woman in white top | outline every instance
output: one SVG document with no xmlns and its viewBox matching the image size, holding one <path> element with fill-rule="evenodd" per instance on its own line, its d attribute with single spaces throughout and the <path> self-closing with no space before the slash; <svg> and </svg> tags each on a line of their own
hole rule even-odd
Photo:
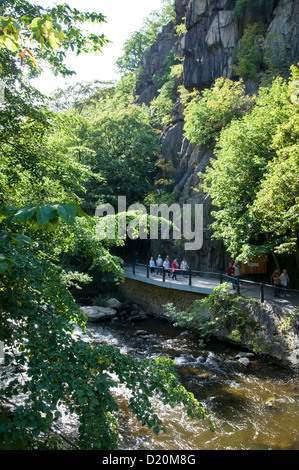
<svg viewBox="0 0 299 470">
<path fill-rule="evenodd" d="M 187 271 L 189 268 L 188 264 L 185 258 L 184 258 L 182 262 L 181 261 L 180 269 L 183 270 L 183 276 L 186 277 L 187 273 Z"/>
</svg>

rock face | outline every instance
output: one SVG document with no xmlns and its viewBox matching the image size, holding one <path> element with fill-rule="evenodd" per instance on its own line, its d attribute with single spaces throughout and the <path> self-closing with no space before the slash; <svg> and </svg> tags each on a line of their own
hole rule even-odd
<svg viewBox="0 0 299 470">
<path fill-rule="evenodd" d="M 240 337 L 239 345 L 246 347 L 279 363 L 295 370 L 299 370 L 299 316 L 293 308 L 279 306 L 272 302 L 261 303 L 252 299 L 244 299 L 240 298 L 236 305 L 246 314 L 247 323 Z M 234 328 L 233 324 L 231 329 L 219 331 L 216 336 L 220 339 L 225 340 Z"/>
<path fill-rule="evenodd" d="M 177 17 L 175 23 L 167 26 L 161 34 L 157 42 L 143 58 L 142 67 L 142 82 L 137 88 L 138 102 L 148 104 L 157 93 L 154 83 L 155 74 L 164 75 L 164 61 L 171 50 L 183 57 L 183 75 L 181 81 L 187 89 L 196 89 L 201 90 L 212 85 L 218 77 L 237 78 L 233 68 L 233 53 L 248 26 L 258 23 L 264 27 L 264 47 L 271 52 L 271 59 L 276 66 L 283 57 L 286 70 L 290 64 L 299 62 L 299 0 L 255 0 L 237 18 L 234 12 L 236 0 L 176 0 L 175 4 Z M 213 154 L 211 150 L 191 144 L 184 136 L 184 117 L 179 100 L 173 108 L 172 123 L 161 135 L 161 154 L 164 162 L 171 162 L 175 168 L 175 181 L 174 192 L 176 199 L 181 205 L 190 201 L 203 204 L 205 229 L 212 221 L 211 215 L 212 207 L 210 199 L 201 191 L 198 171 L 205 172 Z M 205 230 L 203 248 L 197 252 L 187 253 L 189 265 L 194 269 L 209 271 L 223 269 L 229 260 L 221 243 L 211 240 L 209 232 Z M 179 42 L 175 34 L 175 25 L 185 22 L 186 32 Z M 164 244 L 167 253 L 174 257 L 183 257 L 179 247 L 172 245 L 169 252 L 169 245 Z M 152 246 L 153 255 L 155 256 L 164 248 L 157 243 Z M 246 83 L 248 90 L 255 90 L 259 81 Z"/>
<path fill-rule="evenodd" d="M 186 88 L 193 88 L 202 89 L 211 85 L 218 77 L 237 78 L 232 66 L 234 49 L 242 38 L 245 30 L 250 26 L 258 23 L 264 31 L 264 48 L 271 56 L 273 63 L 282 67 L 298 63 L 299 59 L 299 0 L 254 0 L 238 17 L 234 12 L 236 0 L 188 0 L 190 1 L 177 0 L 177 11 L 185 7 L 185 23 L 187 31 L 181 45 L 184 56 L 184 84 Z"/>
<path fill-rule="evenodd" d="M 257 0 L 247 7 L 241 15 L 236 17 L 233 11 L 237 0 L 190 0 L 187 5 L 186 16 L 186 22 L 187 32 L 185 36 L 184 47 L 185 58 L 184 63 L 184 83 L 187 88 L 201 88 L 211 85 L 217 77 L 221 76 L 231 78 L 235 75 L 233 70 L 232 63 L 233 50 L 243 35 L 245 28 L 257 22 L 266 28 L 265 38 L 265 46 L 270 46 L 273 56 L 277 58 L 281 55 L 283 48 L 287 63 L 296 63 L 299 59 L 298 33 L 299 5 L 297 0 Z"/>
<path fill-rule="evenodd" d="M 184 49 L 185 58 L 184 63 L 184 83 L 187 88 L 199 87 L 202 88 L 210 85 L 218 76 L 231 77 L 232 73 L 232 50 L 237 41 L 238 35 L 238 28 L 233 16 L 234 0 L 210 2 L 206 0 L 195 0 L 189 2 L 186 13 L 186 22 L 187 32 L 185 36 Z"/>
<path fill-rule="evenodd" d="M 148 105 L 157 94 L 157 90 L 155 86 L 155 76 L 162 76 L 165 68 L 164 62 L 169 53 L 175 49 L 174 23 L 170 23 L 164 28 L 157 41 L 142 58 L 141 69 L 141 75 L 138 81 L 137 80 L 136 94 L 140 103 L 144 103 Z"/>
</svg>

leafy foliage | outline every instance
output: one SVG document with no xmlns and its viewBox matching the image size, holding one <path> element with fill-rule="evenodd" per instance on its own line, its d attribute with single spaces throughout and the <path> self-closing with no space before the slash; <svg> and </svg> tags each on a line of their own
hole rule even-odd
<svg viewBox="0 0 299 470">
<path fill-rule="evenodd" d="M 101 190 L 102 194 L 106 194 L 112 202 L 115 195 L 115 191 L 111 191 L 112 186 L 117 189 L 117 193 L 120 195 L 126 194 L 129 202 L 137 201 L 146 195 L 151 187 L 151 183 L 158 151 L 158 147 L 157 134 L 150 125 L 148 114 L 146 110 L 136 106 L 131 106 L 130 108 L 103 116 L 95 123 L 94 130 L 91 136 L 92 140 L 92 147 L 96 154 L 91 163 L 96 172 L 97 170 L 104 177 L 105 182 Z"/>
<path fill-rule="evenodd" d="M 150 104 L 151 119 L 153 124 L 156 128 L 163 128 L 171 123 L 171 115 L 175 102 L 177 98 L 174 92 L 174 89 L 177 82 L 182 73 L 182 64 L 176 64 L 171 67 L 168 73 L 164 83 L 158 91 L 157 97 L 152 100 Z"/>
<path fill-rule="evenodd" d="M 247 7 L 254 3 L 257 0 L 237 0 L 235 4 L 234 10 L 234 15 L 237 17 L 241 15 Z"/>
<path fill-rule="evenodd" d="M 213 146 L 215 141 L 223 127 L 227 126 L 232 120 L 242 116 L 249 111 L 254 103 L 254 99 L 245 95 L 245 87 L 243 81 L 235 82 L 231 80 L 223 78 L 218 78 L 210 89 L 206 89 L 201 92 L 195 91 L 188 94 L 184 93 L 185 108 L 184 112 L 185 116 L 185 122 L 184 129 L 188 139 L 196 144 Z"/>
<path fill-rule="evenodd" d="M 69 75 L 75 73 L 65 67 L 64 60 L 68 50 L 75 51 L 79 54 L 83 52 L 98 52 L 107 41 L 104 35 L 97 35 L 91 34 L 86 36 L 83 29 L 79 26 L 86 22 L 99 23 L 104 22 L 104 15 L 96 13 L 84 13 L 72 8 L 67 4 L 62 4 L 46 9 L 38 5 L 22 0 L 17 3 L 11 0 L 5 0 L 0 10 L 0 48 L 9 50 L 12 54 L 19 54 L 23 63 L 24 57 L 28 57 L 37 69 L 38 61 L 46 60 L 54 72 Z"/>
<path fill-rule="evenodd" d="M 162 424 L 152 408 L 149 397 L 156 391 L 161 394 L 163 401 L 172 404 L 180 400 L 186 405 L 188 412 L 200 418 L 205 418 L 205 413 L 193 396 L 182 387 L 178 386 L 171 360 L 145 361 L 137 362 L 128 356 L 120 354 L 117 349 L 101 345 L 95 346 L 80 340 L 74 336 L 74 322 L 84 327 L 84 315 L 62 283 L 57 268 L 40 259 L 25 247 L 6 242 L 4 248 L 5 257 L 13 260 L 11 267 L 1 279 L 0 286 L 0 305 L 6 305 L 6 309 L 1 311 L 0 339 L 5 342 L 11 366 L 25 370 L 11 378 L 6 368 L 1 373 L 3 386 L 1 393 L 4 403 L 14 403 L 13 411 L 1 415 L 0 440 L 2 449 L 31 449 L 44 448 L 46 438 L 55 428 L 55 422 L 61 417 L 64 406 L 78 421 L 78 444 L 81 449 L 114 449 L 117 445 L 116 422 L 112 413 L 118 408 L 109 389 L 117 384 L 111 377 L 111 372 L 132 391 L 130 407 L 142 423 L 148 425 L 158 432 Z M 22 402 L 16 401 L 18 396 L 23 396 Z"/>
<path fill-rule="evenodd" d="M 143 425 L 148 425 L 156 434 L 164 428 L 150 400 L 156 395 L 166 404 L 184 403 L 188 415 L 201 419 L 207 417 L 200 403 L 179 384 L 172 361 L 168 359 L 138 361 L 112 347 L 87 342 L 77 334 L 85 331 L 86 317 L 69 290 L 91 280 L 106 288 L 109 283 L 114 285 L 122 279 L 121 260 L 110 253 L 111 246 L 120 240 L 98 240 L 95 230 L 96 220 L 82 211 L 81 204 L 87 190 L 92 203 L 105 196 L 113 198 L 118 191 L 129 195 L 133 202 L 149 191 L 157 153 L 157 135 L 150 124 L 148 110 L 132 105 L 132 85 L 134 77 L 129 74 L 113 89 L 85 91 L 77 102 L 77 109 L 59 115 L 48 109 L 44 99 L 23 76 L 21 67 L 27 57 L 36 68 L 45 59 L 57 73 L 71 74 L 64 64 L 65 52 L 70 49 L 79 53 L 88 50 L 99 51 L 105 40 L 102 36 L 85 36 L 80 26 L 86 21 L 102 22 L 102 14 L 82 13 L 64 4 L 46 10 L 24 0 L 17 2 L 3 0 L 0 9 L 0 58 L 6 99 L 1 105 L 0 132 L 0 341 L 4 342 L 9 366 L 1 368 L 0 448 L 5 449 L 61 449 L 63 436 L 57 435 L 56 426 L 65 412 L 75 418 L 78 424 L 76 443 L 67 444 L 82 449 L 117 449 L 116 403 L 112 391 L 113 387 L 124 384 L 131 392 L 129 407 Z M 127 180 L 128 167 L 131 173 Z"/>
<path fill-rule="evenodd" d="M 200 346 L 205 346 L 211 338 L 224 329 L 229 331 L 227 338 L 236 342 L 241 342 L 242 335 L 247 325 L 252 328 L 251 336 L 255 336 L 255 330 L 259 329 L 259 324 L 252 318 L 250 318 L 238 303 L 239 297 L 235 297 L 231 295 L 229 283 L 222 283 L 214 289 L 212 293 L 206 297 L 202 299 L 194 301 L 185 311 L 179 311 L 171 304 L 164 305 L 165 315 L 169 317 L 179 326 L 190 330 L 198 334 Z M 242 341 L 249 341 L 244 339 Z"/>
<path fill-rule="evenodd" d="M 264 26 L 258 23 L 254 23 L 246 28 L 243 35 L 238 44 L 235 51 L 234 64 L 233 68 L 237 75 L 245 79 L 250 79 L 255 78 L 258 71 L 260 71 L 263 59 Z"/>
<path fill-rule="evenodd" d="M 210 191 L 213 202 L 219 210 L 214 212 L 215 221 L 212 225 L 215 237 L 223 238 L 228 251 L 244 260 L 256 255 L 265 255 L 280 247 L 281 251 L 288 252 L 291 247 L 295 248 L 297 237 L 296 213 L 297 183 L 297 172 L 290 180 L 287 172 L 278 186 L 277 182 L 288 162 L 295 170 L 297 165 L 293 152 L 297 150 L 292 148 L 296 139 L 296 128 L 290 133 L 293 124 L 298 118 L 298 106 L 291 101 L 291 89 L 287 81 L 278 77 L 270 87 L 260 88 L 256 104 L 252 111 L 239 120 L 235 119 L 221 132 L 215 153 L 216 158 L 212 161 L 212 165 L 203 176 L 206 184 L 206 189 Z M 295 193 L 290 193 L 282 212 L 276 212 L 277 225 L 273 224 L 273 209 L 278 210 L 283 208 L 277 204 L 284 198 L 286 191 L 283 183 L 293 184 Z M 279 217 L 281 229 L 277 230 Z M 272 202 L 271 194 L 275 196 Z M 290 84 L 294 81 L 291 76 Z"/>
</svg>

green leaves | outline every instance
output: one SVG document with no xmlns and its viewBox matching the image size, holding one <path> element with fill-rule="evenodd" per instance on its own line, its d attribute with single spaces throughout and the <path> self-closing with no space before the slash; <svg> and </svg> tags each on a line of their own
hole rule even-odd
<svg viewBox="0 0 299 470">
<path fill-rule="evenodd" d="M 156 40 L 164 25 L 165 25 L 175 18 L 174 4 L 172 0 L 163 0 L 164 5 L 161 11 L 152 11 L 149 16 L 144 22 L 141 29 L 137 31 L 125 42 L 123 50 L 124 52 L 122 56 L 117 61 L 118 68 L 123 72 L 136 70 L 144 53 L 152 46 Z"/>
<path fill-rule="evenodd" d="M 19 48 L 19 38 L 21 30 L 20 24 L 13 18 L 9 16 L 7 17 L 0 16 L 0 48 L 5 48 L 12 52 L 16 52 Z"/>
<path fill-rule="evenodd" d="M 56 50 L 60 48 L 64 40 L 67 40 L 67 35 L 62 31 L 62 27 L 58 23 L 54 23 L 49 15 L 45 15 L 44 17 L 40 17 L 34 18 L 30 25 L 28 26 L 32 33 L 30 37 L 31 41 L 33 38 L 43 45 L 48 44 L 52 49 Z"/>
<path fill-rule="evenodd" d="M 291 90 L 286 81 L 279 77 L 268 87 L 260 88 L 256 103 L 252 110 L 239 119 L 234 119 L 222 129 L 214 152 L 215 157 L 203 177 L 205 190 L 209 192 L 214 205 L 218 209 L 213 212 L 214 221 L 211 225 L 213 237 L 223 239 L 226 247 L 232 256 L 247 261 L 258 254 L 264 256 L 276 250 L 275 245 L 282 254 L 284 244 L 285 252 L 296 248 L 294 241 L 298 236 L 298 218 L 296 214 L 298 207 L 298 156 L 297 142 L 298 138 L 298 108 L 291 102 Z"/>
<path fill-rule="evenodd" d="M 222 129 L 229 124 L 232 120 L 243 116 L 246 112 L 250 111 L 255 101 L 254 97 L 245 96 L 245 86 L 243 81 L 235 82 L 228 79 L 218 78 L 212 88 L 203 90 L 201 93 L 196 91 L 188 94 L 183 98 L 186 102 L 184 113 L 185 115 L 185 123 L 184 128 L 186 135 L 190 141 L 197 144 L 206 145 L 213 147 Z"/>
<path fill-rule="evenodd" d="M 44 59 L 57 73 L 72 74 L 64 65 L 65 52 L 70 49 L 78 53 L 91 50 L 97 52 L 107 41 L 103 36 L 86 34 L 76 24 L 99 23 L 105 19 L 101 14 L 80 12 L 63 3 L 47 10 L 24 0 L 4 2 L 11 6 L 11 18 L 1 17 L 0 43 L 6 89 L 4 111 L 0 117 L 1 158 L 0 163 L 0 222 L 2 230 L 0 236 L 0 340 L 5 342 L 8 357 L 13 357 L 17 370 L 26 368 L 26 375 L 15 374 L 12 380 L 3 380 L 0 401 L 22 395 L 24 399 L 20 405 L 12 407 L 10 415 L 5 420 L 0 413 L 0 448 L 34 449 L 59 446 L 52 436 L 54 420 L 61 417 L 60 405 L 78 417 L 78 445 L 83 449 L 117 449 L 116 403 L 110 389 L 120 382 L 132 391 L 131 409 L 142 423 L 153 428 L 154 434 L 164 427 L 149 401 L 156 390 L 166 404 L 185 403 L 189 415 L 204 418 L 204 412 L 193 396 L 178 384 L 171 361 L 137 361 L 113 348 L 86 342 L 73 335 L 74 322 L 84 330 L 86 318 L 68 289 L 75 282 L 88 282 L 94 275 L 97 291 L 102 286 L 106 291 L 108 283 L 115 285 L 123 276 L 120 259 L 110 253 L 106 245 L 99 240 L 95 232 L 96 217 L 87 217 L 76 201 L 86 191 L 94 213 L 94 203 L 102 196 L 114 198 L 116 193 L 127 194 L 130 202 L 143 197 L 151 187 L 158 147 L 157 133 L 151 128 L 148 110 L 132 105 L 132 94 L 125 94 L 132 82 L 122 82 L 109 103 L 106 95 L 96 104 L 96 99 L 91 101 L 92 105 L 81 121 L 78 116 L 56 117 L 46 107 L 39 94 L 33 91 L 22 77 L 16 61 L 11 55 L 21 53 L 21 63 L 28 55 L 31 60 Z M 60 125 L 59 140 L 51 125 Z M 81 183 L 90 180 L 93 169 L 94 186 Z"/>
<path fill-rule="evenodd" d="M 67 223 L 72 224 L 77 216 L 87 216 L 76 202 L 71 202 L 69 203 L 65 203 L 52 205 L 38 206 L 28 206 L 19 210 L 15 208 L 0 208 L 0 214 L 1 220 L 5 220 L 6 224 L 10 225 L 14 222 L 29 223 L 36 229 L 39 227 L 44 226 L 49 229 L 54 229 L 58 224 L 59 218 Z"/>
<path fill-rule="evenodd" d="M 85 216 L 85 214 L 77 203 L 70 203 L 66 204 L 62 204 L 39 206 L 28 206 L 20 210 L 13 207 L 4 207 L 0 208 L 0 220 L 5 222 L 8 228 L 15 224 L 30 224 L 33 229 L 36 230 L 41 227 L 43 227 L 48 230 L 55 230 L 59 222 L 59 219 L 69 224 L 73 224 L 77 216 Z M 33 240 L 29 237 L 23 234 L 13 234 L 3 229 L 0 233 L 0 245 L 7 246 L 9 243 L 21 246 L 29 246 L 33 244 Z M 0 274 L 6 274 L 11 270 L 14 260 L 2 253 L 0 253 Z"/>
<path fill-rule="evenodd" d="M 135 105 L 118 107 L 113 99 L 104 113 L 101 109 L 101 114 L 88 123 L 89 131 L 83 146 L 90 148 L 84 161 L 85 164 L 90 166 L 94 174 L 94 178 L 86 183 L 89 203 L 94 209 L 100 202 L 117 204 L 117 195 L 126 195 L 128 205 L 142 199 L 152 188 L 156 160 L 159 151 L 157 133 L 152 127 L 147 109 Z M 82 121 L 82 128 L 87 128 L 87 122 Z M 99 182 L 97 175 L 101 175 L 101 181 Z M 89 121 L 87 115 L 85 121 Z"/>
<path fill-rule="evenodd" d="M 261 68 L 263 57 L 263 45 L 265 28 L 263 24 L 255 23 L 246 28 L 243 35 L 238 44 L 235 51 L 234 63 L 233 67 L 237 75 L 245 79 L 255 78 L 257 73 Z"/>
<path fill-rule="evenodd" d="M 34 5 L 30 4 L 30 11 L 26 0 L 21 0 L 13 7 L 5 9 L 2 17 L 0 15 L 0 48 L 5 49 L 15 54 L 17 53 L 24 54 L 25 50 L 30 51 L 29 56 L 36 67 L 38 59 L 46 59 L 56 73 L 59 72 L 66 76 L 74 73 L 67 69 L 64 63 L 65 51 L 69 49 L 78 51 L 77 53 L 93 51 L 96 52 L 100 51 L 102 46 L 108 42 L 104 35 L 86 34 L 79 25 L 86 23 L 84 22 L 99 23 L 104 22 L 104 16 L 100 13 L 83 13 L 65 4 L 46 9 L 38 5 Z M 19 14 L 22 10 L 27 12 L 23 15 Z M 57 50 L 62 53 L 57 55 Z"/>
</svg>

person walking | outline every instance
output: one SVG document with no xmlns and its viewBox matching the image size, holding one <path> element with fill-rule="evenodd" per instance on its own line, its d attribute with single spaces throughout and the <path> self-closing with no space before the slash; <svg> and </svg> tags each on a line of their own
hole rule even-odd
<svg viewBox="0 0 299 470">
<path fill-rule="evenodd" d="M 280 296 L 281 288 L 281 277 L 279 271 L 279 269 L 275 269 L 271 277 L 271 283 L 274 287 L 274 297 L 278 297 Z"/>
<path fill-rule="evenodd" d="M 152 256 L 150 259 L 150 264 L 149 262 L 151 274 L 153 274 L 155 271 L 155 262 L 153 258 Z"/>
<path fill-rule="evenodd" d="M 180 268 L 183 272 L 183 276 L 186 277 L 187 275 L 187 271 L 189 268 L 188 264 L 185 258 L 184 257 L 180 265 Z"/>
<path fill-rule="evenodd" d="M 235 269 L 232 265 L 232 263 L 229 263 L 226 269 L 226 273 L 228 278 L 232 283 L 233 290 L 234 288 L 235 290 L 235 286 L 234 273 Z"/>
<path fill-rule="evenodd" d="M 157 275 L 161 274 L 162 276 L 162 271 L 163 261 L 161 255 L 159 254 L 157 259 L 156 261 L 157 271 Z"/>
<path fill-rule="evenodd" d="M 172 279 L 175 280 L 177 280 L 176 275 L 178 267 L 177 264 L 177 259 L 175 259 L 171 264 L 170 268 L 171 268 L 172 275 Z"/>
<path fill-rule="evenodd" d="M 165 261 L 164 259 L 163 266 L 166 273 L 167 271 L 169 277 L 170 275 L 170 263 L 169 256 L 166 256 Z"/>
</svg>

